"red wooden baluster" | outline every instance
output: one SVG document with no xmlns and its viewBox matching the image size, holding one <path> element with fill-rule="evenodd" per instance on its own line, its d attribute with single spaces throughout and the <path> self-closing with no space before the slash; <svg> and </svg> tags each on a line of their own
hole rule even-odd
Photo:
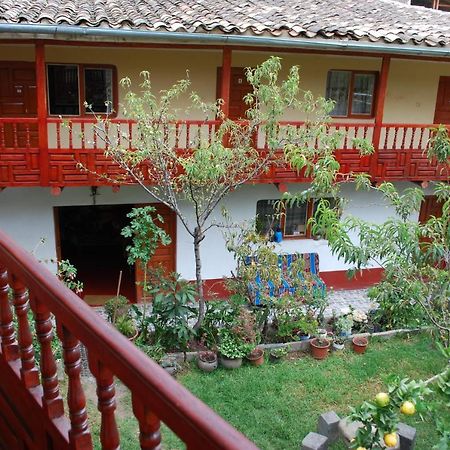
<svg viewBox="0 0 450 450">
<path fill-rule="evenodd" d="M 396 146 L 398 145 L 397 142 L 397 137 L 399 129 L 400 128 L 396 126 L 395 128 L 394 126 L 394 135 L 393 144 L 392 148 L 395 149 L 399 148 Z"/>
<path fill-rule="evenodd" d="M 94 128 L 93 137 L 93 148 L 94 150 L 97 149 L 97 132 Z"/>
<path fill-rule="evenodd" d="M 5 148 L 6 146 L 5 137 L 4 124 L 2 123 L 0 123 L 0 147 Z"/>
<path fill-rule="evenodd" d="M 13 123 L 13 140 L 14 144 L 13 144 L 16 149 L 19 147 L 18 142 L 17 124 L 15 123 Z"/>
<path fill-rule="evenodd" d="M 54 336 L 51 315 L 49 311 L 43 302 L 35 298 L 32 302 L 32 307 L 34 311 L 35 315 L 36 332 L 41 348 L 40 364 L 43 390 L 43 405 L 46 410 L 49 417 L 54 418 L 61 417 L 64 413 L 63 401 L 59 391 L 59 386 L 57 372 L 57 367 L 51 344 Z"/>
<path fill-rule="evenodd" d="M 61 149 L 61 124 L 62 123 L 58 122 L 56 124 L 56 131 L 57 145 L 57 149 Z"/>
<path fill-rule="evenodd" d="M 122 143 L 121 124 L 121 122 L 119 122 L 116 124 L 117 134 L 117 145 L 119 145 L 119 147 Z"/>
<path fill-rule="evenodd" d="M 413 149 L 415 144 L 415 137 L 417 129 L 418 128 L 413 127 L 412 129 L 411 142 L 411 147 L 409 148 Z"/>
<path fill-rule="evenodd" d="M 26 140 L 26 148 L 29 149 L 30 147 L 30 128 L 28 123 L 25 124 Z"/>
<path fill-rule="evenodd" d="M 11 361 L 19 359 L 19 348 L 15 336 L 15 332 L 13 322 L 13 316 L 8 296 L 9 289 L 8 278 L 8 274 L 6 268 L 0 266 L 0 332 L 2 352 L 6 361 Z"/>
<path fill-rule="evenodd" d="M 363 139 L 366 139 L 367 137 L 368 128 L 369 127 L 365 126 L 363 128 Z"/>
<path fill-rule="evenodd" d="M 190 147 L 190 124 L 188 123 L 186 123 L 186 149 L 187 151 Z"/>
<path fill-rule="evenodd" d="M 403 149 L 405 148 L 405 142 L 408 129 L 408 127 L 404 127 L 402 128 L 403 132 L 401 146 L 400 148 Z"/>
<path fill-rule="evenodd" d="M 213 141 L 213 127 L 212 123 L 209 123 L 208 126 L 208 142 L 210 145 Z"/>
<path fill-rule="evenodd" d="M 69 149 L 73 149 L 73 125 L 72 121 L 70 121 L 68 122 L 69 132 Z"/>
<path fill-rule="evenodd" d="M 39 385 L 39 373 L 36 367 L 35 362 L 33 344 L 33 336 L 31 332 L 28 319 L 29 303 L 28 293 L 26 288 L 21 281 L 14 276 L 11 276 L 11 285 L 13 289 L 13 299 L 18 325 L 18 337 L 21 361 L 21 376 L 25 387 L 30 388 Z"/>
<path fill-rule="evenodd" d="M 81 137 L 80 135 L 81 143 L 81 147 L 84 151 L 85 147 L 85 123 L 83 122 L 81 122 Z"/>
<path fill-rule="evenodd" d="M 348 149 L 348 139 L 349 127 L 347 126 L 345 126 L 345 133 L 344 144 L 343 149 Z"/>
<path fill-rule="evenodd" d="M 390 133 L 391 128 L 390 127 L 386 127 L 385 130 L 385 138 L 384 142 L 383 149 L 387 149 L 388 143 L 388 141 Z"/>
<path fill-rule="evenodd" d="M 425 130 L 422 126 L 421 129 L 420 134 L 419 147 L 417 148 L 422 149 L 423 142 L 424 130 Z"/>
<path fill-rule="evenodd" d="M 116 408 L 114 378 L 112 372 L 89 352 L 89 367 L 97 382 L 98 409 L 101 414 L 101 420 L 100 439 L 103 450 L 115 450 L 120 448 L 120 439 L 114 413 Z"/>
<path fill-rule="evenodd" d="M 131 151 L 132 147 L 132 128 L 133 124 L 130 120 L 128 123 L 128 141 L 129 139 L 128 145 L 128 147 Z"/>
<path fill-rule="evenodd" d="M 160 420 L 147 406 L 142 403 L 141 398 L 138 398 L 135 394 L 132 397 L 132 402 L 133 412 L 139 423 L 140 434 L 139 436 L 141 449 L 148 450 L 160 450 L 161 448 Z"/>
<path fill-rule="evenodd" d="M 58 328 L 58 334 L 62 342 L 65 370 L 68 377 L 68 386 L 67 401 L 71 425 L 69 433 L 69 438 L 73 449 L 92 449 L 92 440 L 88 424 L 88 419 L 86 407 L 86 401 L 80 378 L 81 368 L 79 341 L 63 326 Z"/>
<path fill-rule="evenodd" d="M 105 150 L 108 150 L 109 146 L 109 123 L 107 122 L 104 123 L 105 129 Z"/>
</svg>

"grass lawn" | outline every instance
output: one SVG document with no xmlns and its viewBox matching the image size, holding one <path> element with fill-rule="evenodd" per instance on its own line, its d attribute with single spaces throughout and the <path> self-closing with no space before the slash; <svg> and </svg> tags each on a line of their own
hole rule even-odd
<svg viewBox="0 0 450 450">
<path fill-rule="evenodd" d="M 414 336 L 409 338 L 401 337 L 377 342 L 372 340 L 365 355 L 357 355 L 349 350 L 340 355 L 334 355 L 323 361 L 315 361 L 309 355 L 275 364 L 267 362 L 261 367 L 245 366 L 236 371 L 217 370 L 210 374 L 203 374 L 195 366 L 179 375 L 178 380 L 219 414 L 252 440 L 262 449 L 298 449 L 301 441 L 308 432 L 315 430 L 318 416 L 323 412 L 334 410 L 341 415 L 348 413 L 350 406 L 356 406 L 366 399 L 370 399 L 379 391 L 385 389 L 384 383 L 390 374 L 417 379 L 425 379 L 443 370 L 447 362 L 432 345 L 429 336 Z M 118 386 L 118 420 L 121 430 L 123 450 L 138 448 L 136 435 L 138 426 L 132 416 L 129 395 Z M 438 438 L 433 423 L 429 421 L 423 422 L 415 417 L 407 421 L 418 429 L 417 450 L 430 450 Z M 163 428 L 163 449 L 183 448 L 183 446 L 169 430 Z M 445 415 L 450 428 L 450 412 L 441 397 L 437 402 L 440 414 Z M 93 434 L 98 436 L 98 418 L 91 417 Z M 93 411 L 95 403 L 93 397 L 89 402 L 89 409 Z M 344 448 L 340 443 L 332 448 L 339 449 Z"/>
</svg>

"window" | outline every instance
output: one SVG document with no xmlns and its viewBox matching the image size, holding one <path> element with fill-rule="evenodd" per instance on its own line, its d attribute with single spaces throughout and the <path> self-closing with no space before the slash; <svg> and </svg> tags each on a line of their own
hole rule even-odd
<svg viewBox="0 0 450 450">
<path fill-rule="evenodd" d="M 276 207 L 279 200 L 258 200 L 256 207 L 256 212 L 257 216 L 256 227 L 257 231 L 261 234 L 266 234 L 276 230 L 277 226 L 281 228 L 284 237 L 293 238 L 312 237 L 310 228 L 308 225 L 308 221 L 316 212 L 319 199 L 312 200 L 285 208 L 284 214 L 277 214 Z M 337 200 L 329 197 L 330 207 L 335 208 Z"/>
<path fill-rule="evenodd" d="M 91 67 L 80 65 L 65 65 L 51 64 L 47 66 L 48 82 L 48 89 L 49 111 L 49 115 L 86 115 L 95 113 L 100 114 L 110 114 L 113 110 L 113 92 L 115 75 L 113 67 Z M 89 106 L 85 108 L 85 101 Z"/>
<path fill-rule="evenodd" d="M 376 73 L 372 72 L 361 72 L 332 70 L 328 72 L 326 93 L 326 97 L 335 101 L 335 106 L 331 114 L 333 116 L 344 117 L 373 116 L 375 86 L 376 82 Z"/>
<path fill-rule="evenodd" d="M 411 0 L 411 5 L 427 7 L 428 8 L 439 9 L 443 11 L 449 11 L 450 13 L 450 0 Z"/>
</svg>

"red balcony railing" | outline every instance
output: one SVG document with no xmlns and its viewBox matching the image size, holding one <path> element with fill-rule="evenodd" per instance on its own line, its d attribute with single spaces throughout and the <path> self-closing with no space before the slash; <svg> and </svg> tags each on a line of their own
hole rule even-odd
<svg viewBox="0 0 450 450">
<path fill-rule="evenodd" d="M 120 437 L 115 417 L 116 404 L 114 378 L 118 378 L 131 391 L 133 413 L 139 426 L 136 448 L 149 449 L 161 449 L 160 420 L 177 434 L 189 449 L 257 449 L 253 444 L 178 383 L 159 366 L 141 352 L 123 336 L 104 321 L 32 256 L 0 231 L 0 449 L 72 449 L 87 450 L 93 448 L 82 380 L 80 376 L 80 341 L 87 350 L 90 369 L 96 380 L 98 405 L 101 421 L 100 434 L 101 448 L 110 450 L 120 448 Z M 64 407 L 56 361 L 51 348 L 56 324 L 57 337 L 62 343 L 67 391 L 67 412 Z M 39 363 L 35 361 L 33 341 L 40 347 Z"/>
<path fill-rule="evenodd" d="M 99 185 L 108 184 L 107 180 L 99 178 L 96 174 L 107 174 L 113 177 L 121 172 L 117 165 L 104 155 L 104 142 L 100 141 L 94 132 L 95 118 L 75 118 L 65 122 L 58 118 L 47 118 L 48 142 L 47 147 L 39 149 L 37 142 L 37 119 L 0 118 L 0 187 L 13 186 L 35 186 L 39 185 L 64 186 Z M 373 123 L 362 122 L 360 123 L 332 123 L 330 131 L 339 130 L 343 135 L 336 153 L 342 172 L 365 172 L 370 174 L 374 180 L 398 180 L 425 181 L 446 179 L 448 175 L 436 163 L 427 161 L 426 152 L 432 124 L 383 124 L 379 130 L 379 144 L 374 155 L 361 157 L 352 144 L 355 137 L 373 140 L 375 135 L 375 127 Z M 208 121 L 188 120 L 174 123 L 169 134 L 173 146 L 181 150 L 189 148 L 194 139 L 212 140 L 218 121 Z M 299 182 L 308 180 L 286 165 L 273 167 L 255 182 Z M 112 119 L 110 129 L 106 131 L 114 138 L 123 143 L 131 141 L 137 130 L 136 123 L 126 119 Z M 266 147 L 264 132 L 259 132 L 255 138 L 257 148 L 263 151 Z M 282 122 L 280 129 L 287 125 L 302 127 L 303 122 Z M 80 171 L 80 164 L 88 170 Z"/>
</svg>

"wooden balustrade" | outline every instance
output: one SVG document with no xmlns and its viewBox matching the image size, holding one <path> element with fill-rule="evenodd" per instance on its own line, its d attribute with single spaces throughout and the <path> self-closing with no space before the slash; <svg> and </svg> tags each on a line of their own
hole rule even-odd
<svg viewBox="0 0 450 450">
<path fill-rule="evenodd" d="M 131 392 L 133 413 L 139 425 L 136 447 L 148 450 L 161 448 L 160 422 L 166 423 L 191 449 L 257 449 L 252 443 L 179 384 L 158 365 L 141 352 L 127 339 L 102 319 L 31 255 L 17 245 L 0 230 L 0 448 L 58 449 L 85 450 L 93 448 L 81 371 L 80 342 L 86 347 L 91 371 L 97 382 L 97 397 L 100 416 L 100 442 L 103 449 L 111 450 L 120 448 L 120 438 L 115 416 L 116 404 L 114 378 L 119 379 Z M 57 373 L 57 365 L 52 349 L 55 320 L 57 324 L 57 335 L 63 347 L 63 361 L 66 377 L 68 412 L 64 411 Z M 39 363 L 34 361 L 34 346 L 38 346 L 40 355 Z"/>
<path fill-rule="evenodd" d="M 51 117 L 47 119 L 48 146 L 42 153 L 38 150 L 37 119 L 15 118 L 0 118 L 0 187 L 13 186 L 37 186 L 42 184 L 44 175 L 48 177 L 47 186 L 89 186 L 110 184 L 107 175 L 113 178 L 124 175 L 123 171 L 104 154 L 106 145 L 99 135 L 104 134 L 114 142 L 130 148 L 139 131 L 135 121 L 124 119 L 112 119 L 108 125 L 97 123 L 96 118 L 72 118 L 67 120 Z M 328 127 L 330 133 L 337 132 L 341 134 L 336 155 L 343 173 L 358 172 L 367 172 L 376 180 L 408 180 L 417 181 L 445 179 L 447 175 L 433 162 L 428 161 L 425 153 L 433 124 L 382 124 L 381 128 L 377 128 L 374 123 L 365 122 L 351 123 L 332 122 Z M 181 151 L 194 147 L 198 141 L 212 142 L 219 121 L 186 120 L 173 122 L 161 130 L 169 145 Z M 304 176 L 293 171 L 285 165 L 273 167 L 254 181 L 261 182 L 296 182 L 309 181 Z M 353 143 L 354 137 L 380 142 L 374 156 L 360 156 Z M 267 137 L 262 129 L 255 132 L 254 145 L 262 152 L 268 148 Z M 280 122 L 279 132 L 280 138 L 288 126 L 298 128 L 304 126 L 303 122 Z M 101 133 L 94 132 L 94 127 L 102 129 Z M 45 170 L 40 170 L 45 159 Z"/>
</svg>

